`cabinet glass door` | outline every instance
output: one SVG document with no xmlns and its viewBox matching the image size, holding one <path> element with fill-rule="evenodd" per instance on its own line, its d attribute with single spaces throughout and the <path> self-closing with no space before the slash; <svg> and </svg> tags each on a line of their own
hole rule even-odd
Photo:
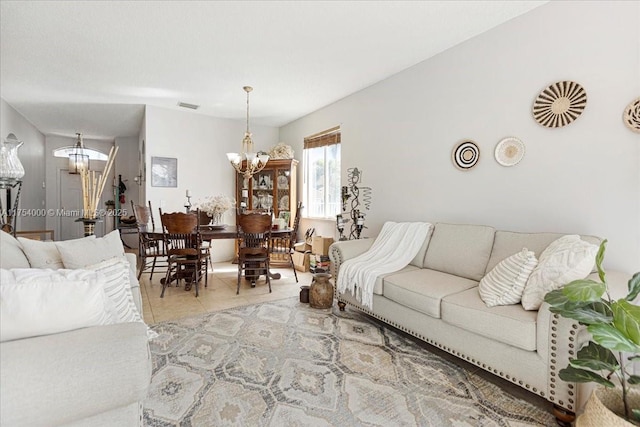
<svg viewBox="0 0 640 427">
<path fill-rule="evenodd" d="M 290 211 L 290 171 L 287 169 L 277 169 L 276 172 L 277 175 L 276 182 L 275 200 L 274 213 L 277 217 L 284 218 L 287 224 L 289 223 Z"/>
<path fill-rule="evenodd" d="M 253 205 L 250 209 L 257 209 L 272 210 L 274 203 L 274 196 L 275 176 L 276 178 L 275 170 L 263 170 L 253 176 L 252 199 Z"/>
</svg>

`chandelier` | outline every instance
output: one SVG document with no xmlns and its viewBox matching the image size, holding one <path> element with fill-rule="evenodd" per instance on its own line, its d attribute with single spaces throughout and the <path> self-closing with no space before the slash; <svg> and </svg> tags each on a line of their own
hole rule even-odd
<svg viewBox="0 0 640 427">
<path fill-rule="evenodd" d="M 77 137 L 77 142 L 72 153 L 69 156 L 69 163 L 68 170 L 70 174 L 80 174 L 82 170 L 88 170 L 89 166 L 89 155 L 84 153 L 83 139 L 81 133 L 76 133 Z"/>
<path fill-rule="evenodd" d="M 242 87 L 247 94 L 247 114 L 246 122 L 247 126 L 242 143 L 242 149 L 241 153 L 227 153 L 227 157 L 232 166 L 246 179 L 251 179 L 252 175 L 262 170 L 266 165 L 269 159 L 269 155 L 263 154 L 259 155 L 253 151 L 253 142 L 251 138 L 252 135 L 249 129 L 249 93 L 254 89 L 249 86 Z"/>
</svg>

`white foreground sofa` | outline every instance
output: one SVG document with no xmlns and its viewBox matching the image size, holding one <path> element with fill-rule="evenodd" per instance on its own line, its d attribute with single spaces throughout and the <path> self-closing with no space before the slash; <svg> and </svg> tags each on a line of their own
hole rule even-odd
<svg viewBox="0 0 640 427">
<path fill-rule="evenodd" d="M 151 376 L 151 362 L 146 325 L 140 321 L 82 328 L 59 333 L 7 341 L 0 343 L 0 426 L 142 426 L 142 403 L 147 394 Z M 29 268 L 29 261 L 21 252 L 21 247 L 17 240 L 4 232 L 0 232 L 0 268 Z M 142 308 L 139 284 L 135 277 L 136 256 L 132 254 L 125 254 L 131 266 L 130 284 L 136 306 L 142 315 Z"/>
<path fill-rule="evenodd" d="M 400 271 L 378 277 L 375 283 L 372 308 L 363 307 L 349 292 L 337 295 L 341 310 L 348 304 L 430 344 L 482 368 L 550 401 L 554 407 L 553 412 L 560 424 L 569 425 L 589 397 L 591 386 L 587 384 L 566 383 L 558 377 L 559 370 L 567 366 L 569 360 L 589 338 L 585 329 L 574 321 L 550 312 L 545 302 L 538 311 L 527 311 L 519 304 L 488 308 L 480 297 L 478 289 L 479 281 L 501 261 L 526 247 L 538 256 L 549 244 L 563 235 L 555 233 L 522 233 L 496 230 L 489 226 L 436 223 L 430 240 L 426 240 L 418 254 L 409 265 Z M 373 244 L 373 239 L 334 242 L 329 249 L 333 278 L 337 281 L 342 263 L 363 253 Z M 607 281 L 614 298 L 626 296 L 628 276 L 619 272 L 607 271 Z M 582 240 L 598 245 L 601 239 L 591 236 L 581 236 Z"/>
</svg>

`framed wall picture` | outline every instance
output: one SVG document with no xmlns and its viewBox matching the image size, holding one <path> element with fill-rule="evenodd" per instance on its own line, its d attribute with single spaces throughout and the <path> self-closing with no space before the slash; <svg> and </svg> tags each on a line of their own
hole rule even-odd
<svg viewBox="0 0 640 427">
<path fill-rule="evenodd" d="M 157 157 L 151 157 L 151 187 L 177 187 L 177 158 Z"/>
</svg>

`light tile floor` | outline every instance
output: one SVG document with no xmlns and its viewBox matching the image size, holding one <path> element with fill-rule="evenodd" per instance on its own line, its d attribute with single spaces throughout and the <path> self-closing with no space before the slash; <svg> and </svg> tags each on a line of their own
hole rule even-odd
<svg viewBox="0 0 640 427">
<path fill-rule="evenodd" d="M 298 296 L 302 285 L 310 285 L 312 278 L 312 274 L 298 271 L 298 284 L 291 268 L 271 268 L 272 272 L 281 273 L 281 278 L 277 280 L 271 280 L 272 294 L 268 292 L 268 287 L 263 276 L 257 283 L 255 287 L 251 288 L 250 283 L 242 279 L 240 293 L 236 296 L 237 276 L 237 265 L 229 262 L 213 263 L 213 269 L 209 271 L 208 284 L 206 288 L 201 284 L 198 298 L 195 297 L 195 288 L 185 291 L 183 286 L 179 287 L 173 286 L 167 287 L 164 298 L 160 298 L 162 287 L 160 280 L 164 277 L 164 273 L 154 273 L 153 280 L 149 281 L 150 273 L 144 272 L 140 279 L 144 320 L 149 324 L 235 307 Z"/>
</svg>

